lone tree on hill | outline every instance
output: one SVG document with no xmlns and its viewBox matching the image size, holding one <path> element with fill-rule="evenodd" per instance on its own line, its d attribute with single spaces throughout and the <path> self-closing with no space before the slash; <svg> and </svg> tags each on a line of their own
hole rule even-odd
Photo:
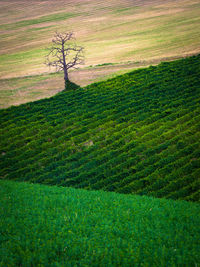
<svg viewBox="0 0 200 267">
<path fill-rule="evenodd" d="M 84 64 L 84 53 L 83 55 L 84 48 L 81 46 L 76 45 L 76 41 L 73 32 L 60 33 L 56 32 L 53 39 L 52 40 L 52 45 L 49 49 L 48 47 L 49 52 L 47 56 L 46 55 L 46 60 L 45 64 L 50 67 L 55 67 L 57 71 L 64 71 L 65 88 L 67 88 L 69 81 L 68 70 L 72 68 L 78 69 L 77 68 L 78 65 Z"/>
</svg>

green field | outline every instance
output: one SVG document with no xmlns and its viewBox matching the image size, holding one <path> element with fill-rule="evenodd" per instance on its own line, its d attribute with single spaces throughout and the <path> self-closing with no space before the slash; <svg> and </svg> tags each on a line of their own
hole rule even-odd
<svg viewBox="0 0 200 267">
<path fill-rule="evenodd" d="M 0 111 L 1 134 L 0 167 L 1 179 L 6 179 L 79 188 L 113 191 L 121 193 L 136 194 L 194 201 L 200 201 L 200 145 L 199 141 L 200 135 L 199 105 L 200 101 L 200 55 L 189 58 L 134 71 L 103 82 L 95 83 L 83 88 L 61 92 L 54 97 Z"/>
<path fill-rule="evenodd" d="M 0 266 L 122 266 L 181 266 L 196 267 L 200 262 L 200 244 L 199 239 L 200 233 L 199 220 L 200 208 L 199 204 L 182 201 L 176 201 L 137 196 L 130 196 L 99 191 L 93 192 L 69 188 L 52 187 L 7 181 L 0 181 L 0 208 L 1 212 L 0 229 Z"/>
<path fill-rule="evenodd" d="M 154 1 L 142 0 L 133 1 L 129 0 L 112 0 L 108 1 L 92 0 L 83 0 L 63 1 L 58 4 L 53 0 L 43 1 L 33 0 L 29 1 L 21 0 L 0 0 L 0 7 L 0 104 L 2 108 L 51 96 L 64 88 L 63 76 L 48 76 L 49 72 L 54 72 L 54 69 L 47 68 L 44 63 L 47 48 L 50 44 L 56 30 L 61 32 L 73 29 L 79 44 L 85 47 L 85 65 L 77 72 L 71 73 L 71 80 L 82 86 L 104 79 L 117 72 L 158 63 L 164 60 L 170 60 L 200 53 L 199 45 L 200 41 L 200 2 L 196 0 L 170 0 L 164 1 L 158 0 Z M 27 83 L 27 76 L 35 75 L 34 82 Z M 41 78 L 40 75 L 44 75 L 44 81 L 41 85 L 35 81 Z M 17 78 L 14 88 L 9 84 L 14 82 L 12 78 Z M 106 63 L 111 65 L 105 65 L 101 68 L 95 67 Z M 54 88 L 50 87 L 53 82 Z"/>
<path fill-rule="evenodd" d="M 200 0 L 194 0 L 111 0 L 107 1 L 97 0 L 29 0 L 0 0 L 0 267 L 82 267 L 86 266 L 107 267 L 119 266 L 126 267 L 200 267 L 200 76 Z M 44 64 L 49 46 L 56 31 L 61 32 L 74 31 L 78 45 L 85 47 L 85 64 L 76 70 L 70 70 L 68 88 L 64 90 L 63 73 L 49 68 Z"/>
</svg>

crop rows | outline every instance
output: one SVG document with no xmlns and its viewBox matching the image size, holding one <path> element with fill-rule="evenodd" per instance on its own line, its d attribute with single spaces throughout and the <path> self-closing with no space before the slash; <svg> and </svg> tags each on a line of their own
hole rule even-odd
<svg viewBox="0 0 200 267">
<path fill-rule="evenodd" d="M 93 84 L 84 88 L 80 88 L 74 91 L 64 91 L 53 97 L 0 111 L 1 134 L 0 173 L 2 179 L 8 179 L 82 188 L 130 193 L 144 194 L 153 196 L 199 201 L 200 155 L 200 146 L 199 142 L 200 134 L 200 56 L 196 56 L 185 59 L 168 63 L 162 63 L 158 66 L 134 71 L 107 81 Z"/>
</svg>

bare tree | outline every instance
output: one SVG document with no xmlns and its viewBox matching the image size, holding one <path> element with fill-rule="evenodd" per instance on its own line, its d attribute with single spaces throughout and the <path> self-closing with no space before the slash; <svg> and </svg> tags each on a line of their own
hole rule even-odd
<svg viewBox="0 0 200 267">
<path fill-rule="evenodd" d="M 68 70 L 72 68 L 76 69 L 78 65 L 80 65 L 84 63 L 84 53 L 83 55 L 84 48 L 81 46 L 76 45 L 74 34 L 73 32 L 60 33 L 56 32 L 53 39 L 52 40 L 52 45 L 49 49 L 48 47 L 49 52 L 47 56 L 46 55 L 46 60 L 45 64 L 50 67 L 55 67 L 57 71 L 64 71 L 65 88 L 67 88 L 67 85 L 69 81 Z"/>
</svg>

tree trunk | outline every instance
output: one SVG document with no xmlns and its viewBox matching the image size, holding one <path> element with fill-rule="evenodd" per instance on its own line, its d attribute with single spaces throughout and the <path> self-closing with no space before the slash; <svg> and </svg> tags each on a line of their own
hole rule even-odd
<svg viewBox="0 0 200 267">
<path fill-rule="evenodd" d="M 64 80 L 67 81 L 69 80 L 68 76 L 68 72 L 67 69 L 64 69 Z"/>
<path fill-rule="evenodd" d="M 68 72 L 67 69 L 64 68 L 64 77 L 65 85 L 65 89 L 67 89 L 67 85 L 69 80 L 68 76 Z"/>
<path fill-rule="evenodd" d="M 56 67 L 57 72 L 58 71 L 63 71 L 64 73 L 64 77 L 65 89 L 70 90 L 71 90 L 71 86 L 72 84 L 69 79 L 68 73 L 68 69 L 75 68 L 75 66 L 83 64 L 84 55 L 83 54 L 83 47 L 79 46 L 78 46 L 74 43 L 67 42 L 75 39 L 73 36 L 73 32 L 67 32 L 63 34 L 61 33 L 56 32 L 55 37 L 52 41 L 52 47 L 49 48 L 50 51 L 46 57 L 46 65 L 50 67 L 51 66 Z"/>
<path fill-rule="evenodd" d="M 62 49 L 63 63 L 64 77 L 65 85 L 65 89 L 67 89 L 67 85 L 69 80 L 67 66 L 66 67 L 66 62 L 64 50 L 64 42 L 62 39 Z"/>
</svg>

